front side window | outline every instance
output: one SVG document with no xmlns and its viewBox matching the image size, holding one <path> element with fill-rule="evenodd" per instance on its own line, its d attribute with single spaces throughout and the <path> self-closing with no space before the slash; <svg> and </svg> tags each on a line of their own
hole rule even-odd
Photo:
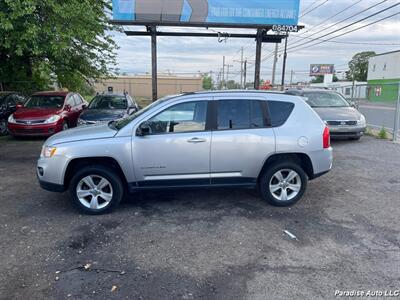
<svg viewBox="0 0 400 300">
<path fill-rule="evenodd" d="M 195 102 L 190 102 L 178 104 L 171 107 L 165 110 L 147 121 L 147 123 L 150 127 L 151 131 L 151 134 L 178 133 L 188 132 L 203 131 L 205 130 L 206 125 L 207 105 L 207 101 L 197 101 Z"/>
<path fill-rule="evenodd" d="M 262 111 L 261 102 L 254 100 L 219 100 L 218 105 L 217 130 L 240 129 L 260 128 L 264 127 L 264 119 Z"/>
<path fill-rule="evenodd" d="M 94 97 L 89 106 L 89 109 L 126 109 L 128 108 L 128 104 L 127 100 L 125 96 L 116 96 L 104 95 L 100 95 L 95 97 Z"/>
<path fill-rule="evenodd" d="M 62 96 L 52 96 L 42 95 L 38 95 L 36 96 L 32 96 L 28 102 L 26 103 L 25 107 L 30 108 L 38 108 L 42 107 L 51 108 L 62 108 L 64 104 L 64 99 L 66 99 Z"/>
</svg>

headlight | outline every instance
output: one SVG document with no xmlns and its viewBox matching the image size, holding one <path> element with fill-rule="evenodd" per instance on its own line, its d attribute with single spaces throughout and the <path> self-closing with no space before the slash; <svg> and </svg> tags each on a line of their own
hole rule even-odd
<svg viewBox="0 0 400 300">
<path fill-rule="evenodd" d="M 61 117 L 58 115 L 54 115 L 50 117 L 43 123 L 54 123 L 60 120 Z"/>
<path fill-rule="evenodd" d="M 13 116 L 13 114 L 11 114 L 8 119 L 8 123 L 12 123 L 15 124 L 16 122 Z"/>
<path fill-rule="evenodd" d="M 44 146 L 42 150 L 42 155 L 43 157 L 50 158 L 54 155 L 56 151 L 56 147 Z"/>
<path fill-rule="evenodd" d="M 362 115 L 361 115 L 359 120 L 357 122 L 358 125 L 361 126 L 366 126 L 366 120 L 364 116 Z"/>
</svg>

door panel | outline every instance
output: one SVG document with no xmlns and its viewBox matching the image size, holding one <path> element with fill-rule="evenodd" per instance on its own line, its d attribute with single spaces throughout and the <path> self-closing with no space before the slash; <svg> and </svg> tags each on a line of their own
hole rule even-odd
<svg viewBox="0 0 400 300">
<path fill-rule="evenodd" d="M 273 129 L 265 127 L 267 123 L 266 114 L 262 110 L 264 107 L 258 99 L 242 100 L 244 99 L 234 100 L 227 99 L 218 101 L 217 118 L 217 130 L 212 132 L 211 161 L 211 181 L 213 184 L 252 183 L 257 176 L 265 160 L 271 153 L 275 152 L 275 137 Z"/>
<path fill-rule="evenodd" d="M 146 124 L 150 130 L 150 134 L 143 136 L 136 135 L 132 141 L 132 149 L 135 174 L 140 185 L 151 185 L 156 186 L 171 185 L 183 185 L 210 184 L 210 161 L 211 131 L 206 131 L 207 105 L 208 101 L 200 101 L 189 101 L 173 105 L 157 113 L 142 123 Z"/>
</svg>

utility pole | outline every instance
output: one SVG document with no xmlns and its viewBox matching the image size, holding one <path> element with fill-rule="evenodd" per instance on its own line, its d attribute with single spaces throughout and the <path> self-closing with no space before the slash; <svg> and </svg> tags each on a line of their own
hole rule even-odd
<svg viewBox="0 0 400 300">
<path fill-rule="evenodd" d="M 294 71 L 292 69 L 291 71 L 290 82 L 290 86 L 292 86 L 293 82 Z"/>
<path fill-rule="evenodd" d="M 400 82 L 398 85 L 398 94 L 396 107 L 395 116 L 395 121 L 393 131 L 393 141 L 396 142 L 397 140 L 398 128 L 399 124 L 400 110 Z"/>
<path fill-rule="evenodd" d="M 275 46 L 274 58 L 273 62 L 272 77 L 272 86 L 276 85 L 275 84 L 276 70 L 278 58 L 278 43 L 276 43 Z"/>
<path fill-rule="evenodd" d="M 246 89 L 246 85 L 247 73 L 247 60 L 245 60 L 244 63 L 244 68 L 243 83 L 243 89 Z"/>
<path fill-rule="evenodd" d="M 244 60 L 243 56 L 243 52 L 244 48 L 242 46 L 241 49 L 241 70 L 240 85 L 242 89 L 243 87 L 243 67 L 244 63 L 243 58 Z"/>
<path fill-rule="evenodd" d="M 227 87 L 227 85 L 229 78 L 229 71 L 230 67 L 233 67 L 233 65 L 228 65 L 230 64 L 226 65 L 227 66 L 227 70 L 226 77 L 225 87 Z"/>
<path fill-rule="evenodd" d="M 225 56 L 223 56 L 223 66 L 222 70 L 221 85 L 221 89 L 225 88 L 224 87 L 225 73 Z"/>
<path fill-rule="evenodd" d="M 281 88 L 282 92 L 284 90 L 285 78 L 286 65 L 287 55 L 287 51 L 288 37 L 288 33 L 286 34 L 285 43 L 284 53 L 283 62 L 282 75 Z"/>
</svg>

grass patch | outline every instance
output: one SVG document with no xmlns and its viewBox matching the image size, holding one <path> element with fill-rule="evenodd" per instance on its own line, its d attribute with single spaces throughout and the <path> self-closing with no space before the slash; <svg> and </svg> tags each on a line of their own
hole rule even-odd
<svg viewBox="0 0 400 300">
<path fill-rule="evenodd" d="M 385 128 L 383 126 L 382 128 L 378 133 L 378 138 L 383 139 L 388 139 L 388 134 Z"/>
</svg>

